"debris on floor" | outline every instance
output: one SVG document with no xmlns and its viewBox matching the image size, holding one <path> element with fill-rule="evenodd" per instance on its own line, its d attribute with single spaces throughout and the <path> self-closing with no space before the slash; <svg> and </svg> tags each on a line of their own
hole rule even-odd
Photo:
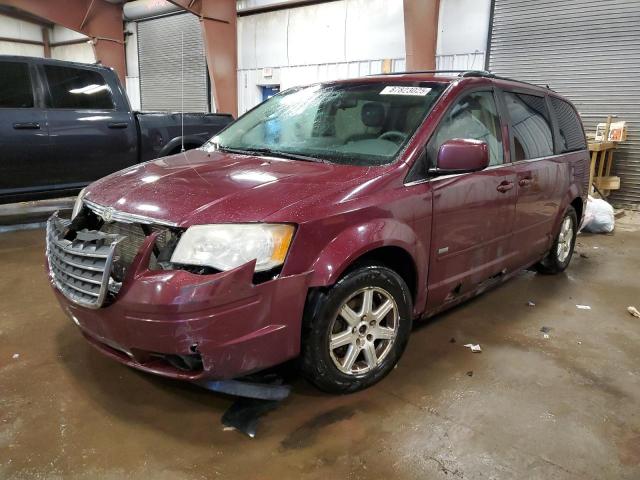
<svg viewBox="0 0 640 480">
<path fill-rule="evenodd" d="M 578 309 L 587 310 L 591 310 L 591 306 L 587 305 L 582 305 L 576 304 L 576 306 Z"/>
<path fill-rule="evenodd" d="M 280 402 L 276 400 L 263 400 L 251 398 L 238 398 L 223 415 L 221 420 L 224 426 L 223 430 L 228 431 L 231 429 L 235 429 L 247 435 L 252 438 L 255 438 L 258 422 L 261 417 L 268 412 L 275 409 Z"/>
<path fill-rule="evenodd" d="M 640 318 L 640 312 L 636 307 L 632 306 L 628 306 L 627 309 L 627 310 L 631 315 L 635 317 Z"/>
<path fill-rule="evenodd" d="M 12 358 L 14 359 L 18 359 L 20 355 L 19 353 L 14 353 L 16 354 L 13 354 Z"/>
<path fill-rule="evenodd" d="M 466 374 L 467 376 L 472 377 L 473 375 L 473 371 L 468 371 Z"/>
<path fill-rule="evenodd" d="M 478 344 L 474 344 L 468 343 L 470 344 L 466 344 L 463 346 L 469 348 L 473 353 L 478 352 L 478 353 L 482 351 L 480 345 Z"/>
<path fill-rule="evenodd" d="M 454 337 L 452 337 L 449 342 L 450 343 L 456 343 L 456 341 Z"/>
<path fill-rule="evenodd" d="M 283 380 L 279 376 L 267 374 L 264 378 L 259 378 L 255 381 L 233 380 L 215 380 L 195 382 L 200 386 L 214 392 L 222 393 L 238 397 L 222 416 L 221 421 L 224 426 L 223 431 L 237 430 L 253 438 L 255 437 L 259 419 L 265 414 L 274 409 L 285 399 L 289 396 L 292 388 L 288 385 L 283 385 Z"/>
<path fill-rule="evenodd" d="M 535 302 L 534 302 L 530 300 L 527 303 L 528 306 L 530 307 L 534 307 L 536 306 Z"/>
</svg>

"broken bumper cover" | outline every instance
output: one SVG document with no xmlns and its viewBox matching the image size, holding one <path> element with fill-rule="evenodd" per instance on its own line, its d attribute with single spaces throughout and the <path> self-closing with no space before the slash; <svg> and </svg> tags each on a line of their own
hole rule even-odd
<svg viewBox="0 0 640 480">
<path fill-rule="evenodd" d="M 111 304 L 98 309 L 91 309 L 75 304 L 54 288 L 59 303 L 93 346 L 108 356 L 137 369 L 172 378 L 193 381 L 208 379 L 229 379 L 274 366 L 299 355 L 301 323 L 306 298 L 308 274 L 280 277 L 257 285 L 253 284 L 253 264 L 248 264 L 230 271 L 209 275 L 199 275 L 180 270 L 163 271 L 149 270 L 139 256 L 116 298 Z"/>
</svg>

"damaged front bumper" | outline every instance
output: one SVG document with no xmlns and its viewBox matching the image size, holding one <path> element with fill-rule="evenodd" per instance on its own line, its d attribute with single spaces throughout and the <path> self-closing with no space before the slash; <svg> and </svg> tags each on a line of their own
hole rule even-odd
<svg viewBox="0 0 640 480">
<path fill-rule="evenodd" d="M 253 283 L 254 265 L 250 263 L 229 271 L 207 275 L 194 274 L 183 270 L 151 270 L 149 264 L 156 236 L 150 235 L 129 268 L 125 279 L 116 297 L 99 308 L 89 308 L 70 299 L 52 281 L 57 299 L 66 313 L 80 329 L 89 342 L 107 356 L 137 369 L 172 378 L 192 381 L 235 378 L 273 366 L 299 355 L 301 323 L 308 284 L 308 274 L 280 277 L 258 284 Z"/>
</svg>

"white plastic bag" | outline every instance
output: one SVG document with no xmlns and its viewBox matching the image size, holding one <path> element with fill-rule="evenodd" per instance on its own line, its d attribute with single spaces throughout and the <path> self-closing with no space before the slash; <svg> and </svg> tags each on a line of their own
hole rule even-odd
<svg viewBox="0 0 640 480">
<path fill-rule="evenodd" d="M 609 233 L 613 231 L 615 224 L 614 209 L 609 203 L 601 199 L 596 199 L 590 196 L 588 198 L 582 227 L 582 231 L 593 233 Z"/>
</svg>

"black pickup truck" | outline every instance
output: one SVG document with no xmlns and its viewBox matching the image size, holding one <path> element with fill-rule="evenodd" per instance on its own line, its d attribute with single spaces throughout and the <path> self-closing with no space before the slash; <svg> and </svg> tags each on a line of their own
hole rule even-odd
<svg viewBox="0 0 640 480">
<path fill-rule="evenodd" d="M 184 137 L 180 113 L 144 113 L 132 111 L 125 93 L 115 72 L 108 67 L 37 58 L 0 55 L 0 204 L 62 196 L 77 193 L 82 187 L 99 178 L 137 163 L 180 152 L 182 143 L 185 149 L 197 148 L 234 119 L 227 114 L 184 113 Z"/>
</svg>

